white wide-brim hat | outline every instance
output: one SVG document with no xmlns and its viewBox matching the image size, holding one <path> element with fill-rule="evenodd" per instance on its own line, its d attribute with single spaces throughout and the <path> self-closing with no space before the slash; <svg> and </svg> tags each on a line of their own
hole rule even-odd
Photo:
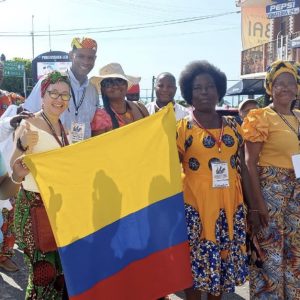
<svg viewBox="0 0 300 300">
<path fill-rule="evenodd" d="M 139 83 L 141 79 L 141 77 L 137 77 L 128 75 L 125 74 L 124 71 L 119 63 L 111 63 L 107 65 L 106 65 L 99 70 L 99 76 L 95 76 L 91 77 L 90 81 L 97 89 L 99 93 L 101 93 L 100 88 L 101 81 L 107 78 L 120 78 L 128 82 L 128 88 L 129 88 L 134 85 Z"/>
<path fill-rule="evenodd" d="M 239 112 L 246 104 L 250 103 L 253 103 L 257 105 L 258 105 L 258 102 L 254 99 L 247 99 L 243 100 L 240 104 L 239 102 L 238 108 Z"/>
</svg>

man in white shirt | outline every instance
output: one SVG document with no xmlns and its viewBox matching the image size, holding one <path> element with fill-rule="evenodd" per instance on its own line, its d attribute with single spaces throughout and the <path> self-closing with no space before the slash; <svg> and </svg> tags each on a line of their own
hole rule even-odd
<svg viewBox="0 0 300 300">
<path fill-rule="evenodd" d="M 177 89 L 175 76 L 170 73 L 164 72 L 158 75 L 156 79 L 155 85 L 156 101 L 148 103 L 146 106 L 148 110 L 150 115 L 158 111 L 169 103 L 173 103 L 176 119 L 177 121 L 190 114 L 189 113 L 188 109 L 179 104 L 174 101 L 174 97 Z"/>
<path fill-rule="evenodd" d="M 63 114 L 61 120 L 71 135 L 72 142 L 76 142 L 91 137 L 91 129 L 90 124 L 93 118 L 99 102 L 99 96 L 94 86 L 89 81 L 87 76 L 93 68 L 96 60 L 97 44 L 95 40 L 88 38 L 74 38 L 71 43 L 72 49 L 69 54 L 71 61 L 71 68 L 67 71 L 71 84 L 71 94 L 72 96 L 69 102 L 69 108 Z M 38 112 L 41 108 L 41 82 L 43 79 L 42 77 L 35 86 L 28 98 L 25 101 L 24 108 L 32 112 Z"/>
</svg>

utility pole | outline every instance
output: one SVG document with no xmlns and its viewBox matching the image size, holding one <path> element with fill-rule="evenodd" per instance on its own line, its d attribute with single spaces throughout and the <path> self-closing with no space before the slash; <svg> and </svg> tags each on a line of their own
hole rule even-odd
<svg viewBox="0 0 300 300">
<path fill-rule="evenodd" d="M 52 47 L 51 46 L 51 32 L 50 27 L 50 23 L 49 21 L 48 30 L 48 36 L 49 46 L 49 50 L 50 52 Z"/>
<path fill-rule="evenodd" d="M 151 102 L 155 101 L 154 100 L 154 90 L 155 80 L 155 76 L 153 76 L 152 79 L 152 87 L 151 98 Z"/>
<path fill-rule="evenodd" d="M 34 53 L 34 15 L 32 15 L 32 33 L 31 31 L 32 39 L 32 58 L 33 60 L 35 56 Z"/>
</svg>

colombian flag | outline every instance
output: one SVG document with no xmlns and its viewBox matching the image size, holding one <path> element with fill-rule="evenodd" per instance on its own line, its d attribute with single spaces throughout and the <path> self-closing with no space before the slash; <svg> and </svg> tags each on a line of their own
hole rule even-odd
<svg viewBox="0 0 300 300">
<path fill-rule="evenodd" d="M 25 156 L 25 162 L 30 169 L 37 183 L 45 204 L 58 247 L 64 271 L 70 299 L 79 300 L 85 299 L 126 300 L 156 299 L 170 293 L 192 286 L 192 280 L 181 181 L 181 168 L 179 163 L 175 137 L 175 119 L 172 105 L 156 114 L 108 133 L 64 148 L 42 153 Z"/>
</svg>

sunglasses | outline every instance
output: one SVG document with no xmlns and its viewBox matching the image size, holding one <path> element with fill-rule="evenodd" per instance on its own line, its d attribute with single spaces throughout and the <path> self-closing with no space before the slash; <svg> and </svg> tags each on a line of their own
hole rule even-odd
<svg viewBox="0 0 300 300">
<path fill-rule="evenodd" d="M 50 98 L 54 99 L 58 99 L 60 96 L 62 100 L 65 101 L 69 101 L 71 97 L 71 95 L 66 93 L 59 93 L 56 91 L 47 91 L 48 95 L 49 93 Z"/>
<path fill-rule="evenodd" d="M 123 79 L 119 78 L 108 78 L 101 81 L 101 87 L 108 88 L 115 86 L 119 86 L 126 85 L 127 83 L 127 81 Z"/>
</svg>

